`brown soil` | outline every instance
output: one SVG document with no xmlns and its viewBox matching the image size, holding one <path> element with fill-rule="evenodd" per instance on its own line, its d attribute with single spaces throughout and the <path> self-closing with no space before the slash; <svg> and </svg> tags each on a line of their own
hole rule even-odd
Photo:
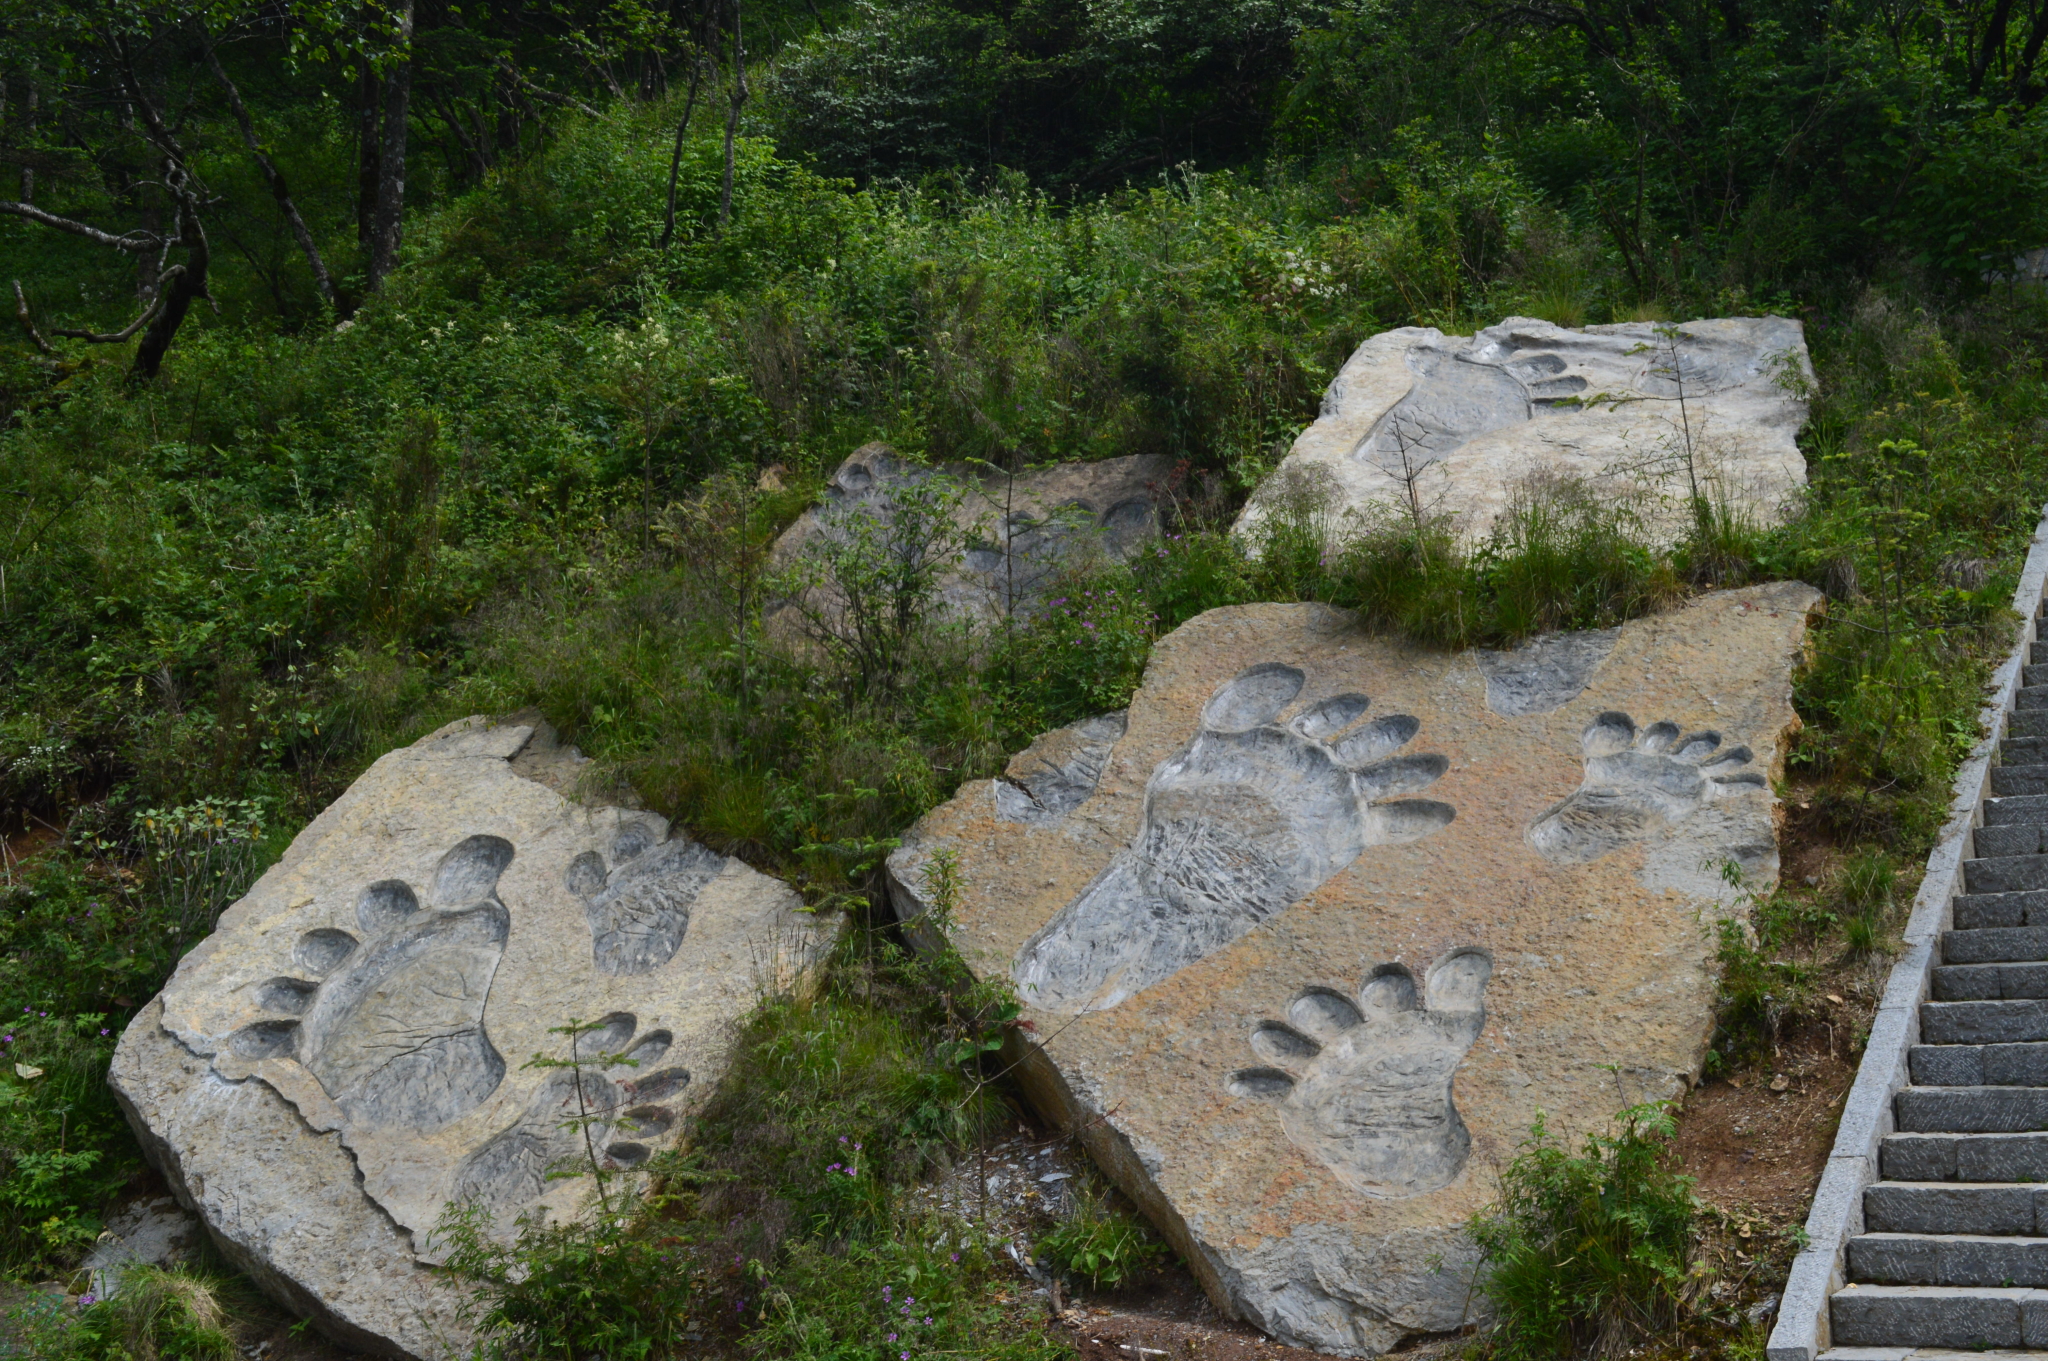
<svg viewBox="0 0 2048 1361">
<path fill-rule="evenodd" d="M 1062 1313 L 1057 1328 L 1072 1342 L 1081 1361 L 1179 1361 L 1183 1358 L 1198 1358 L 1202 1361 L 1335 1361 L 1326 1354 L 1285 1346 L 1269 1340 L 1254 1327 L 1220 1318 L 1194 1281 L 1182 1272 L 1160 1273 L 1145 1288 L 1109 1299 L 1078 1304 Z M 1463 1337 L 1443 1336 L 1415 1340 L 1399 1351 L 1405 1361 L 1433 1361 L 1463 1345 Z"/>
<path fill-rule="evenodd" d="M 1838 991 L 1844 1002 L 1829 1005 L 1831 1019 L 1802 1020 L 1783 1035 L 1770 1064 L 1760 1068 L 1707 1080 L 1686 1097 L 1672 1147 L 1675 1161 L 1696 1180 L 1699 1197 L 1730 1219 L 1780 1225 L 1802 1222 L 1832 1146 L 1839 1116 L 1861 1052 L 1857 1039 L 1868 1024 L 1869 1005 Z"/>
</svg>

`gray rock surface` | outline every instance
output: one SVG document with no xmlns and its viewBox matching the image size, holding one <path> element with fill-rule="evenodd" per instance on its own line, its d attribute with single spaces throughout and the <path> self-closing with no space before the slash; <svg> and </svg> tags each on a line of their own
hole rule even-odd
<svg viewBox="0 0 2048 1361">
<path fill-rule="evenodd" d="M 1136 455 L 1086 463 L 1056 464 L 1025 469 L 1013 480 L 984 470 L 946 469 L 963 494 L 951 517 L 965 545 L 944 568 L 941 590 L 943 606 L 957 617 L 1000 618 L 1011 608 L 1027 616 L 1042 604 L 1049 586 L 1063 570 L 1085 563 L 1091 556 L 1122 557 L 1159 530 L 1154 491 L 1172 467 L 1162 456 Z M 851 518 L 862 515 L 890 525 L 898 496 L 939 472 L 904 460 L 885 444 L 869 444 L 851 453 L 829 479 L 823 502 L 804 513 L 778 540 L 772 557 L 777 568 L 789 568 L 820 540 L 845 539 Z"/>
<path fill-rule="evenodd" d="M 204 1234 L 198 1220 L 169 1196 L 131 1202 L 113 1214 L 80 1268 L 89 1274 L 89 1291 L 103 1300 L 118 1293 L 122 1271 L 136 1265 L 168 1267 L 188 1261 L 196 1251 Z"/>
<path fill-rule="evenodd" d="M 227 1254 L 272 1294 L 351 1346 L 384 1354 L 438 1359 L 467 1351 L 450 1287 L 430 1269 L 443 1255 L 432 1233 L 451 1199 L 480 1201 L 506 1234 L 519 1214 L 577 1216 L 587 1203 L 588 1177 L 551 1180 L 550 1169 L 574 1165 L 583 1140 L 564 1120 L 586 1109 L 607 1166 L 627 1172 L 652 1156 L 724 1068 L 731 1025 L 765 987 L 789 986 L 828 942 L 788 887 L 679 837 L 654 813 L 571 801 L 577 760 L 532 726 L 469 719 L 384 756 L 320 816 L 179 967 L 164 991 L 124 1034 L 109 1079 L 153 1161 Z M 582 1081 L 571 1071 L 526 1068 L 529 1057 L 567 1058 L 570 1022 L 596 1026 L 576 1042 Z"/>
<path fill-rule="evenodd" d="M 1291 488 L 1319 484 L 1333 491 L 1340 512 L 1378 506 L 1403 517 L 1415 509 L 1449 519 L 1467 538 L 1481 539 L 1517 495 L 1560 475 L 1592 484 L 1611 497 L 1643 503 L 1651 531 L 1667 535 L 1683 525 L 1691 487 L 1768 522 L 1807 478 L 1796 442 L 1812 377 L 1800 323 L 1777 317 L 1702 320 L 1671 328 L 1645 322 L 1567 329 L 1540 320 L 1514 317 L 1466 338 L 1415 326 L 1378 334 L 1359 346 L 1327 390 L 1320 414 L 1244 510 L 1237 530 L 1254 534 Z"/>
</svg>

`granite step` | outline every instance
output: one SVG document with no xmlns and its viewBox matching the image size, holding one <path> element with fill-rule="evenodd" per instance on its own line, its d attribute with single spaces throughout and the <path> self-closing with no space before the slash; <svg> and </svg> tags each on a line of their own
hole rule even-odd
<svg viewBox="0 0 2048 1361">
<path fill-rule="evenodd" d="M 1963 863 L 1965 890 L 1968 894 L 2001 893 L 2024 891 L 2048 890 L 2048 855 L 2022 855 L 2007 857 L 1971 859 Z M 2048 781 L 2048 772 L 2041 777 Z"/>
<path fill-rule="evenodd" d="M 2048 1287 L 2048 1237 L 2014 1237 L 1956 1234 L 1867 1233 L 1851 1239 L 1847 1246 L 1848 1278 L 1863 1283 L 1903 1285 L 2030 1287 Z"/>
<path fill-rule="evenodd" d="M 1976 858 L 1997 858 L 2041 855 L 2048 850 L 2048 826 L 2036 822 L 1976 827 L 1972 834 L 1972 844 Z"/>
<path fill-rule="evenodd" d="M 2029 822 L 2048 822 L 2048 795 L 2026 795 L 1999 799 L 1987 799 L 1980 805 L 1986 825 L 2001 825 Z M 2029 721 L 2043 736 L 2048 736 L 2048 711 Z"/>
<path fill-rule="evenodd" d="M 1960 895 L 1954 901 L 1954 925 L 1960 931 L 2028 926 L 2035 924 L 2048 925 L 2048 890 L 2012 893 Z"/>
<path fill-rule="evenodd" d="M 2048 710 L 2048 686 L 2019 688 L 2014 695 L 2014 709 L 2021 711 Z"/>
<path fill-rule="evenodd" d="M 2037 765 L 2048 761 L 2048 737 L 2009 735 L 2000 742 L 2000 764 L 2006 766 L 2018 766 Z"/>
<path fill-rule="evenodd" d="M 1933 1133 L 1891 1134 L 1883 1139 L 1880 1148 L 1880 1176 L 1891 1182 L 1995 1182 L 2012 1183 L 2048 1182 L 2048 1132 L 2005 1134 Z"/>
<path fill-rule="evenodd" d="M 1914 1085 L 1934 1087 L 2048 1087 L 2048 1042 L 1988 1045 L 1915 1045 L 1908 1051 L 1910 1080 Z"/>
<path fill-rule="evenodd" d="M 1905 1087 L 1894 1095 L 1895 1124 L 1901 1132 L 2014 1133 L 2048 1131 L 2048 1088 L 2011 1086 L 1952 1087 Z"/>
<path fill-rule="evenodd" d="M 1951 965 L 1984 963 L 2038 961 L 2048 958 L 2048 924 L 2033 926 L 1986 927 L 1945 931 L 1942 938 L 1942 955 L 1944 963 Z M 2048 923 L 2048 905 L 2044 905 L 2042 921 Z"/>
<path fill-rule="evenodd" d="M 2007 717 L 2006 736 L 2041 736 L 2048 735 L 2048 715 L 2029 712 L 2009 712 Z"/>
<path fill-rule="evenodd" d="M 1847 1346 L 1944 1347 L 1978 1350 L 1996 1347 L 2048 1347 L 2048 1291 L 2023 1287 L 1965 1287 L 1851 1284 L 1831 1297 L 1832 1344 Z"/>
<path fill-rule="evenodd" d="M 2048 1361 L 2048 1351 L 1990 1348 L 1960 1350 L 1942 1347 L 1856 1347 L 1834 1347 L 1820 1353 L 1815 1361 L 2002 1361 Z"/>
<path fill-rule="evenodd" d="M 2048 963 L 2038 959 L 2020 962 L 1941 965 L 1932 970 L 1933 1000 L 1940 1002 L 2015 1000 L 2048 998 Z"/>
<path fill-rule="evenodd" d="M 2048 1236 L 2048 1185 L 2017 1183 L 1899 1182 L 1885 1181 L 1864 1188 L 1864 1232 L 1898 1234 L 1959 1234 L 2005 1236 Z"/>
<path fill-rule="evenodd" d="M 1921 1004 L 1921 1041 L 1930 1044 L 1975 1044 L 2020 1043 L 2048 1040 L 2048 1001 L 2034 1000 L 2005 1001 L 1931 1002 Z"/>
<path fill-rule="evenodd" d="M 2022 796 L 2048 793 L 2048 766 L 2021 764 L 2005 764 L 1992 767 L 1990 771 L 1990 792 L 1995 796 Z"/>
</svg>

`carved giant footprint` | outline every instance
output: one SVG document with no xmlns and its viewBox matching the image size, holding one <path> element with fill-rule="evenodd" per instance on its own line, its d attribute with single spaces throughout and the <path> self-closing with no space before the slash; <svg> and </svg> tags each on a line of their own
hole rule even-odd
<svg viewBox="0 0 2048 1361">
<path fill-rule="evenodd" d="M 1041 1008 L 1068 1013 L 1107 1009 L 1214 952 L 1310 893 L 1347 866 L 1368 846 L 1417 841 L 1449 824 L 1456 812 L 1444 803 L 1390 797 L 1427 788 L 1448 768 L 1447 758 L 1433 754 L 1396 755 L 1419 731 L 1419 720 L 1399 713 L 1360 723 L 1370 703 L 1363 695 L 1339 694 L 1280 721 L 1305 684 L 1304 673 L 1289 665 L 1254 665 L 1218 689 L 1203 711 L 1200 729 L 1187 746 L 1156 768 L 1146 788 L 1142 825 L 1132 844 L 1021 948 L 1012 972 L 1027 999 Z"/>
<path fill-rule="evenodd" d="M 423 911 L 413 887 L 397 879 L 375 882 L 358 894 L 356 916 L 363 938 L 332 927 L 307 931 L 296 944 L 293 958 L 306 977 L 279 976 L 262 985 L 257 998 L 265 1010 L 281 1014 L 242 1028 L 229 1038 L 230 1049 L 248 1059 L 293 1058 L 311 1073 L 352 1123 L 432 1130 L 474 1108 L 497 1088 L 506 1066 L 485 1032 L 482 1014 L 509 929 L 509 916 L 496 894 L 497 881 L 515 853 L 502 837 L 468 837 L 444 855 L 434 875 L 430 910 Z"/>
<path fill-rule="evenodd" d="M 1323 1162 L 1349 1188 L 1375 1197 L 1402 1197 L 1432 1192 L 1454 1181 L 1466 1162 L 1472 1139 L 1451 1097 L 1454 1072 L 1484 1027 L 1483 992 L 1492 971 L 1491 955 L 1468 946 L 1448 953 L 1427 972 L 1425 996 L 1419 998 L 1415 976 L 1401 963 L 1381 964 L 1369 977 L 1355 1001 L 1330 988 L 1306 988 L 1289 1005 L 1289 1024 L 1265 1021 L 1251 1034 L 1251 1049 L 1277 1066 L 1246 1069 L 1232 1074 L 1226 1085 L 1231 1094 L 1274 1102 L 1288 1139 Z"/>
<path fill-rule="evenodd" d="M 691 908 L 701 889 L 726 868 L 726 858 L 684 837 L 658 843 L 647 825 L 633 821 L 622 827 L 612 846 L 612 869 L 607 873 L 605 858 L 595 851 L 581 853 L 564 872 L 565 887 L 585 902 L 595 964 L 601 973 L 614 976 L 644 974 L 666 963 L 677 951 L 688 929 Z"/>
<path fill-rule="evenodd" d="M 588 1065 L 581 1070 L 582 1089 L 579 1100 L 577 1069 L 553 1069 L 518 1120 L 471 1153 L 458 1171 L 454 1199 L 478 1202 L 497 1212 L 524 1206 L 544 1194 L 551 1171 L 568 1169 L 586 1157 L 582 1120 L 595 1118 L 588 1136 L 612 1168 L 635 1167 L 652 1154 L 647 1142 L 674 1126 L 675 1112 L 661 1104 L 691 1081 L 688 1071 L 678 1067 L 648 1071 L 665 1056 L 673 1041 L 669 1031 L 657 1030 L 635 1038 L 637 1017 L 624 1012 L 612 1014 L 575 1039 L 576 1056 Z M 613 1055 L 623 1060 L 605 1067 Z"/>
<path fill-rule="evenodd" d="M 1708 801 L 1766 787 L 1764 775 L 1747 767 L 1754 757 L 1745 745 L 1722 749 L 1720 734 L 1708 730 L 1682 737 L 1678 725 L 1660 721 L 1639 733 L 1625 712 L 1603 711 L 1584 731 L 1581 741 L 1585 762 L 1581 788 L 1541 815 L 1530 827 L 1526 840 L 1550 861 L 1566 864 L 1586 863 L 1692 815 Z"/>
</svg>

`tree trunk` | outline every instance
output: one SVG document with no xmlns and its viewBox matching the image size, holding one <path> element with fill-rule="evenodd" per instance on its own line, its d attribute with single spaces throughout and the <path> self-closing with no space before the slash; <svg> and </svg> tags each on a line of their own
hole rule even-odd
<svg viewBox="0 0 2048 1361">
<path fill-rule="evenodd" d="M 381 85 L 371 64 L 365 59 L 360 64 L 358 83 L 358 159 L 356 216 L 359 246 L 364 260 L 368 260 L 372 252 L 375 228 L 379 161 Z"/>
<path fill-rule="evenodd" d="M 27 83 L 25 102 L 25 120 L 28 145 L 33 146 L 37 124 L 38 98 L 37 88 L 32 79 Z M 35 184 L 35 171 L 25 163 L 20 170 L 20 202 L 33 205 Z"/>
<path fill-rule="evenodd" d="M 136 351 L 130 372 L 131 380 L 152 380 L 158 375 L 163 360 L 194 299 L 206 295 L 210 255 L 207 238 L 189 194 L 181 194 L 177 217 L 178 238 L 188 250 L 183 269 L 173 274 L 166 285 L 168 291 L 161 310 L 147 328 Z"/>
<path fill-rule="evenodd" d="M 735 171 L 735 137 L 741 110 L 749 95 L 746 83 L 744 61 L 742 0 L 733 0 L 732 68 L 733 80 L 724 140 L 724 159 L 720 214 L 721 230 L 730 223 Z"/>
<path fill-rule="evenodd" d="M 659 246 L 663 251 L 668 248 L 674 237 L 679 168 L 689 123 L 697 100 L 703 72 L 703 62 L 701 57 L 693 61 L 691 81 L 684 111 L 677 124 L 672 151 L 667 190 L 665 223 Z"/>
<path fill-rule="evenodd" d="M 384 79 L 383 123 L 377 187 L 377 198 L 368 286 L 375 293 L 396 264 L 401 235 L 410 97 L 414 67 L 411 45 L 414 17 L 413 0 L 402 0 L 396 10 L 396 26 L 400 58 Z"/>
</svg>

